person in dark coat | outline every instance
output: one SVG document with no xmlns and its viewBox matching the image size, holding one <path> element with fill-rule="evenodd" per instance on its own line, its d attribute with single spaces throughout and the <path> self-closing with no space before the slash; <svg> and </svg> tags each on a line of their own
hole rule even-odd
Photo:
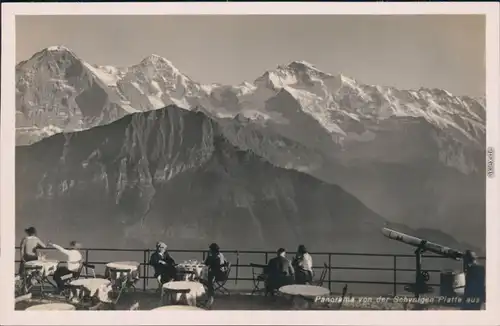
<svg viewBox="0 0 500 326">
<path fill-rule="evenodd" d="M 293 284 L 294 280 L 294 270 L 290 261 L 286 257 L 286 252 L 284 248 L 277 249 L 277 256 L 269 261 L 266 269 L 265 270 L 265 274 L 267 275 L 266 284 L 266 292 L 273 295 L 276 290 L 285 285 Z"/>
<path fill-rule="evenodd" d="M 167 245 L 162 242 L 158 242 L 156 246 L 156 251 L 151 255 L 149 263 L 155 270 L 154 278 L 155 277 L 161 285 L 175 279 L 176 275 L 176 269 L 174 260 L 167 251 Z"/>
<path fill-rule="evenodd" d="M 480 310 L 485 300 L 485 267 L 478 263 L 477 255 L 473 251 L 467 250 L 464 255 L 463 259 L 465 276 L 465 286 L 462 310 Z"/>
<path fill-rule="evenodd" d="M 216 243 L 212 243 L 209 247 L 208 255 L 204 263 L 208 269 L 208 273 L 207 286 L 208 290 L 207 293 L 210 299 L 208 299 L 213 301 L 214 291 L 214 281 L 222 281 L 226 274 L 228 266 L 228 262 L 220 251 L 220 247 Z"/>
</svg>

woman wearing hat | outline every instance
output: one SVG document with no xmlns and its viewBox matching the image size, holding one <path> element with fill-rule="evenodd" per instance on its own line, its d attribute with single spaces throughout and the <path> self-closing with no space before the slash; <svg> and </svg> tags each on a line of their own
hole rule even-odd
<svg viewBox="0 0 500 326">
<path fill-rule="evenodd" d="M 38 260 L 38 249 L 45 249 L 47 246 L 37 237 L 37 233 L 35 227 L 30 227 L 25 230 L 26 236 L 22 240 L 20 246 L 20 251 L 21 261 L 19 270 L 19 274 L 22 275 L 24 272 L 24 264 L 29 261 Z"/>
<path fill-rule="evenodd" d="M 161 241 L 156 244 L 156 251 L 151 255 L 149 264 L 154 268 L 155 272 L 154 276 L 161 285 L 175 279 L 176 275 L 175 261 L 169 254 L 167 251 L 167 245 Z"/>
</svg>

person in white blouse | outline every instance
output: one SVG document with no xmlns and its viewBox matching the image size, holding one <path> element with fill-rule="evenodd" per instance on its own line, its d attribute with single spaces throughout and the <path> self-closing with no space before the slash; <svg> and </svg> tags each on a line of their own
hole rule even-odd
<svg viewBox="0 0 500 326">
<path fill-rule="evenodd" d="M 311 284 L 313 279 L 313 261 L 311 256 L 304 245 L 299 245 L 298 247 L 296 256 L 293 261 L 293 266 L 295 270 L 295 278 L 296 284 Z"/>
<path fill-rule="evenodd" d="M 66 261 L 60 262 L 53 276 L 54 281 L 57 285 L 59 293 L 64 289 L 65 282 L 62 279 L 63 276 L 70 274 L 74 276 L 78 273 L 83 262 L 83 257 L 80 251 L 81 245 L 75 241 L 71 241 L 68 250 L 58 245 L 49 242 L 48 244 L 62 253 L 67 257 Z"/>
</svg>

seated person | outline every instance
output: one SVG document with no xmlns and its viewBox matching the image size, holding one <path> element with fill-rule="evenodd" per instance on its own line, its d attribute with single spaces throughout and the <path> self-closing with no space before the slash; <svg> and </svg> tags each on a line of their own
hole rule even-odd
<svg viewBox="0 0 500 326">
<path fill-rule="evenodd" d="M 295 284 L 311 284 L 313 279 L 313 268 L 312 270 L 313 262 L 311 256 L 304 245 L 299 245 L 298 250 L 297 248 L 297 253 L 293 261 L 292 265 L 295 271 Z"/>
<path fill-rule="evenodd" d="M 60 262 L 53 276 L 54 282 L 56 283 L 59 294 L 64 289 L 65 281 L 61 278 L 69 274 L 76 278 L 80 270 L 83 263 L 83 257 L 79 250 L 81 246 L 77 241 L 71 241 L 68 250 L 58 245 L 49 242 L 49 245 L 56 249 L 68 257 L 65 262 Z"/>
<path fill-rule="evenodd" d="M 285 249 L 281 248 L 277 250 L 277 257 L 273 258 L 269 261 L 265 272 L 267 276 L 266 287 L 266 292 L 272 294 L 281 287 L 285 285 L 293 284 L 294 280 L 294 270 L 290 261 L 286 257 L 286 253 Z"/>
<path fill-rule="evenodd" d="M 155 277 L 161 285 L 175 279 L 176 275 L 175 261 L 169 254 L 166 249 L 167 249 L 167 245 L 161 241 L 156 244 L 156 251 L 151 255 L 149 263 L 155 270 L 154 278 Z"/>
<path fill-rule="evenodd" d="M 210 299 L 208 300 L 213 300 L 214 292 L 214 281 L 223 281 L 226 276 L 229 263 L 220 251 L 220 247 L 216 243 L 212 243 L 209 247 L 209 252 L 207 257 L 204 263 L 208 268 L 208 276 L 207 285 L 208 289 L 207 293 Z"/>
<path fill-rule="evenodd" d="M 24 275 L 24 266 L 25 262 L 31 261 L 38 260 L 38 249 L 45 249 L 47 246 L 37 237 L 37 233 L 35 227 L 30 227 L 25 229 L 26 237 L 23 238 L 20 245 L 20 252 L 21 260 L 19 268 L 19 275 Z"/>
</svg>

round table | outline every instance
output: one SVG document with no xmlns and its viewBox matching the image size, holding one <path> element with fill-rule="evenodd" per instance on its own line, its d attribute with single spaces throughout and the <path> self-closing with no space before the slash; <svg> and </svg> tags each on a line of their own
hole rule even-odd
<svg viewBox="0 0 500 326">
<path fill-rule="evenodd" d="M 44 277 L 45 276 L 53 275 L 58 266 L 59 262 L 58 260 L 36 260 L 32 261 L 29 261 L 24 263 L 24 268 L 26 269 L 33 268 L 37 268 L 41 267 L 41 273 Z"/>
<path fill-rule="evenodd" d="M 191 278 L 188 274 L 185 274 L 186 276 L 184 280 L 186 280 L 201 279 L 205 274 L 206 266 L 203 264 L 195 262 L 184 262 L 177 265 L 176 268 L 179 274 L 180 274 L 185 271 L 193 273 Z"/>
<path fill-rule="evenodd" d="M 319 296 L 326 296 L 330 294 L 330 290 L 319 286 L 309 285 L 294 284 L 292 285 L 287 285 L 280 288 L 279 292 L 286 295 L 292 296 L 293 300 L 292 304 L 296 308 L 301 304 L 300 301 L 305 302 L 308 308 L 309 308 L 312 301 L 311 299 L 313 299 Z M 301 300 L 296 300 L 300 298 Z"/>
<path fill-rule="evenodd" d="M 111 302 L 108 295 L 111 290 L 112 292 L 112 284 L 110 280 L 99 278 L 90 278 L 86 279 L 78 279 L 70 282 L 70 286 L 85 289 L 80 293 L 75 293 L 77 297 L 81 297 L 85 296 L 94 297 L 98 298 L 100 302 Z"/>
<path fill-rule="evenodd" d="M 287 285 L 280 288 L 279 291 L 284 294 L 295 296 L 312 297 L 329 295 L 330 293 L 329 289 L 318 286 L 310 285 L 292 284 L 294 285 Z"/>
<path fill-rule="evenodd" d="M 171 305 L 167 306 L 163 306 L 152 309 L 153 310 L 205 310 L 203 309 L 195 306 L 177 305 Z"/>
<path fill-rule="evenodd" d="M 118 262 L 111 262 L 107 264 L 106 265 L 107 268 L 112 269 L 127 270 L 134 271 L 132 270 L 137 270 L 140 264 L 140 263 L 133 261 L 120 261 Z"/>
<path fill-rule="evenodd" d="M 106 268 L 105 275 L 109 275 L 110 280 L 117 280 L 122 277 L 126 277 L 129 282 L 133 282 L 138 279 L 139 279 L 139 275 L 138 275 L 140 263 L 133 261 L 121 261 L 117 262 L 111 262 L 106 264 Z"/>
<path fill-rule="evenodd" d="M 65 310 L 76 310 L 75 306 L 71 305 L 72 304 L 60 303 L 49 303 L 47 304 L 43 304 L 31 306 L 26 309 L 27 311 L 40 310 L 58 310 L 56 311 Z"/>
<path fill-rule="evenodd" d="M 188 305 L 195 306 L 197 298 L 205 294 L 205 288 L 201 283 L 192 281 L 174 281 L 163 284 L 161 294 L 162 303 L 163 299 L 164 292 L 168 292 L 170 295 L 169 299 L 171 304 L 174 304 L 180 302 L 187 303 Z"/>
</svg>

